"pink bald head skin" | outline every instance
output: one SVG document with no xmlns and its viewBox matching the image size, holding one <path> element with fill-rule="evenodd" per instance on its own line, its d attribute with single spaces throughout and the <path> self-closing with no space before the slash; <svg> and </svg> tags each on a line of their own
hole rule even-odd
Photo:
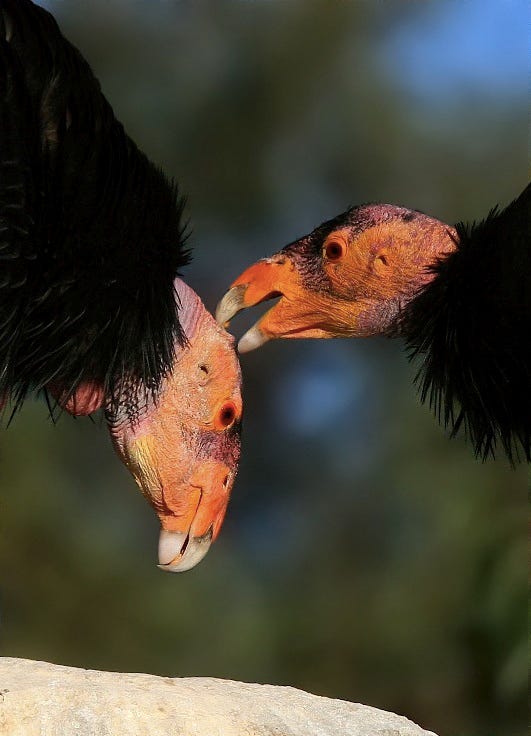
<svg viewBox="0 0 531 736">
<path fill-rule="evenodd" d="M 176 279 L 174 283 L 174 287 L 177 299 L 179 318 L 182 329 L 188 341 L 192 341 L 196 336 L 202 324 L 211 318 L 197 293 L 181 279 Z"/>
</svg>

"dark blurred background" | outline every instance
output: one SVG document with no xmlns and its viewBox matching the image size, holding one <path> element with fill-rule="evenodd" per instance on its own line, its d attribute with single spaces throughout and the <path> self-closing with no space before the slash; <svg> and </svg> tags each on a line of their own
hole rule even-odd
<svg viewBox="0 0 531 736">
<path fill-rule="evenodd" d="M 284 684 L 397 711 L 446 736 L 513 736 L 524 734 L 527 696 L 526 601 L 526 472 L 500 461 L 481 464 L 462 440 L 449 441 L 425 407 L 420 406 L 411 382 L 414 374 L 398 341 L 279 341 L 243 358 L 246 410 L 241 468 L 222 535 L 202 565 L 181 577 L 156 570 L 157 520 L 113 452 L 103 425 L 65 417 L 53 428 L 43 403 L 29 403 L 1 438 L 0 555 L 1 654 L 95 668 L 175 675 L 199 675 Z M 525 0 L 452 2 L 214 1 L 54 1 L 47 2 L 67 36 L 88 58 L 117 114 L 140 147 L 183 186 L 193 227 L 194 261 L 184 275 L 211 309 L 241 269 L 353 204 L 368 201 L 391 202 L 421 209 L 447 222 L 482 218 L 495 203 L 505 204 L 522 190 L 527 180 L 528 7 Z M 257 316 L 253 314 L 233 323 L 239 335 Z"/>
</svg>

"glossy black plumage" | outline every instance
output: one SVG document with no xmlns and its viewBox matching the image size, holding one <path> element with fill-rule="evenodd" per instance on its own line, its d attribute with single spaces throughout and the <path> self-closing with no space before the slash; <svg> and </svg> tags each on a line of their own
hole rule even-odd
<svg viewBox="0 0 531 736">
<path fill-rule="evenodd" d="M 63 36 L 51 15 L 28 0 L 0 0 L 0 397 L 8 393 L 17 406 L 29 391 L 57 384 L 70 393 L 84 380 L 103 386 L 109 399 L 116 398 L 125 378 L 155 391 L 172 362 L 176 339 L 182 341 L 172 282 L 188 258 L 184 245 L 181 201 L 176 188 L 137 148 L 116 119 L 85 59 Z"/>
<path fill-rule="evenodd" d="M 451 426 L 454 434 L 464 425 L 478 455 L 485 457 L 494 454 L 499 443 L 512 461 L 522 458 L 531 461 L 531 185 L 501 213 L 494 209 L 482 223 L 470 226 L 457 225 L 459 240 L 456 251 L 434 267 L 437 276 L 406 308 L 401 321 L 401 328 L 413 355 L 421 358 L 422 364 L 417 378 L 423 400 L 428 400 L 444 423 Z"/>
</svg>

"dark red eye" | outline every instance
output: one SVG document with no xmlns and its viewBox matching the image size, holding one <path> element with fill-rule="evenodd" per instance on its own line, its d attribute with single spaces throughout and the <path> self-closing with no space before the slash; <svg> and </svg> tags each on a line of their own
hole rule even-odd
<svg viewBox="0 0 531 736">
<path fill-rule="evenodd" d="M 226 401 L 221 407 L 216 415 L 215 424 L 216 428 L 221 430 L 226 429 L 232 425 L 236 419 L 237 411 L 235 404 L 231 401 Z"/>
<path fill-rule="evenodd" d="M 338 241 L 333 240 L 326 243 L 325 248 L 325 255 L 329 261 L 337 261 L 341 259 L 344 255 L 345 251 L 345 247 L 342 243 Z"/>
</svg>

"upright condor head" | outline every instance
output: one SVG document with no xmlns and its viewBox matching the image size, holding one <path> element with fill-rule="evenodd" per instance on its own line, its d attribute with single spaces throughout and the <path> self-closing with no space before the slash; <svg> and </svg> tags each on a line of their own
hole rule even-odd
<svg viewBox="0 0 531 736">
<path fill-rule="evenodd" d="M 116 452 L 131 472 L 145 497 L 155 510 L 160 520 L 159 568 L 173 572 L 182 572 L 194 567 L 205 555 L 220 531 L 239 463 L 242 408 L 241 375 L 233 338 L 214 321 L 195 292 L 178 278 L 174 284 L 181 328 L 186 338 L 185 344 L 176 346 L 174 363 L 170 372 L 166 375 L 156 396 L 131 382 L 122 386 L 118 401 L 108 402 L 101 387 L 85 382 L 70 397 L 62 397 L 60 389 L 55 385 L 51 391 L 65 409 L 75 415 L 88 414 L 103 406 Z"/>
<path fill-rule="evenodd" d="M 395 206 L 375 204 L 355 207 L 316 228 L 309 234 L 290 244 L 274 255 L 252 265 L 235 280 L 217 307 L 216 318 L 224 327 L 239 310 L 279 297 L 278 302 L 240 339 L 239 352 L 250 351 L 275 338 L 307 338 L 360 337 L 391 333 L 397 329 L 397 318 L 402 308 L 434 275 L 431 266 L 441 257 L 455 249 L 457 237 L 455 230 L 437 220 L 418 212 Z"/>
</svg>

